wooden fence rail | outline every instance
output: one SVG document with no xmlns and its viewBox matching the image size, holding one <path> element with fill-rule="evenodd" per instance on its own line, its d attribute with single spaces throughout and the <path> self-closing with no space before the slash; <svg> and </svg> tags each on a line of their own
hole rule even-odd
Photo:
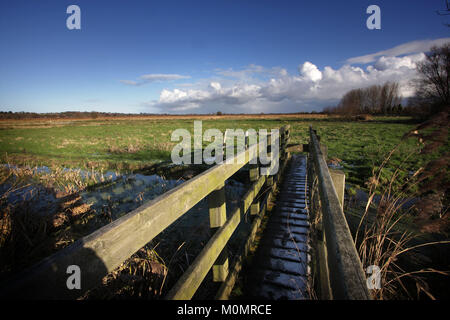
<svg viewBox="0 0 450 320">
<path fill-rule="evenodd" d="M 200 201 L 207 196 L 210 209 L 210 224 L 216 231 L 207 244 L 187 270 L 167 295 L 167 299 L 190 299 L 212 267 L 215 280 L 222 281 L 228 277 L 228 260 L 225 254 L 221 255 L 224 248 L 240 221 L 241 215 L 252 207 L 257 208 L 254 200 L 264 184 L 271 181 L 270 175 L 276 168 L 273 163 L 269 166 L 268 175 L 257 176 L 258 165 L 251 165 L 250 174 L 253 184 L 243 198 L 241 207 L 236 209 L 228 220 L 226 220 L 225 195 L 224 190 L 225 181 L 256 157 L 265 145 L 260 143 L 249 146 L 229 161 L 216 165 L 164 194 L 154 199 L 45 259 L 30 268 L 25 270 L 6 283 L 2 284 L 0 291 L 0 297 L 28 299 L 75 299 L 90 289 L 100 285 L 103 277 L 115 269 Z M 66 283 L 69 276 L 66 271 L 70 265 L 77 265 L 81 271 L 81 289 L 69 290 Z M 280 129 L 280 158 L 284 159 L 289 136 L 289 125 Z M 267 147 L 270 153 L 270 143 Z"/>
<path fill-rule="evenodd" d="M 367 286 L 365 274 L 343 211 L 343 195 L 344 181 L 335 175 L 334 182 L 326 163 L 326 147 L 320 145 L 319 138 L 314 130 L 310 127 L 309 157 L 311 161 L 308 166 L 310 186 L 310 194 L 314 196 L 314 181 L 316 181 L 318 196 L 320 200 L 320 213 L 313 209 L 315 215 L 320 214 L 321 216 L 318 229 L 321 234 L 316 244 L 318 250 L 316 257 L 318 261 L 321 299 L 353 299 L 362 300 L 371 299 Z M 339 192 L 335 189 L 340 181 Z M 313 199 L 309 201 L 313 207 Z M 321 229 L 323 224 L 323 232 Z"/>
</svg>

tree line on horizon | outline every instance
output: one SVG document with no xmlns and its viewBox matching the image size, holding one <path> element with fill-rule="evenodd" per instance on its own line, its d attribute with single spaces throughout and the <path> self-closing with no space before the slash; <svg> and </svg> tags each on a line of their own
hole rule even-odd
<svg viewBox="0 0 450 320">
<path fill-rule="evenodd" d="M 417 69 L 418 77 L 412 80 L 410 84 L 415 88 L 415 95 L 409 99 L 405 108 L 401 104 L 402 97 L 399 92 L 399 84 L 396 82 L 387 82 L 382 85 L 374 85 L 369 87 L 350 90 L 342 97 L 338 105 L 324 108 L 323 112 L 329 114 L 353 115 L 370 114 L 376 115 L 383 114 L 402 114 L 417 115 L 423 117 L 428 117 L 449 108 L 450 102 L 450 42 L 439 47 L 435 46 L 430 49 L 426 54 L 425 60 L 418 63 L 416 69 Z"/>
<path fill-rule="evenodd" d="M 139 114 L 121 113 L 114 113 L 91 111 L 72 111 L 58 112 L 46 113 L 26 112 L 22 111 L 18 112 L 8 111 L 0 111 L 0 119 L 6 120 L 9 119 L 15 120 L 26 119 L 95 119 L 101 117 L 134 117 L 142 115 L 149 116 L 156 114 L 151 114 L 143 113 Z"/>
<path fill-rule="evenodd" d="M 324 108 L 324 113 L 333 114 L 353 115 L 364 114 L 380 115 L 393 114 L 401 114 L 403 110 L 401 103 L 401 96 L 399 92 L 399 84 L 396 82 L 387 82 L 382 85 L 373 85 L 369 87 L 350 90 L 342 97 L 338 105 Z"/>
</svg>

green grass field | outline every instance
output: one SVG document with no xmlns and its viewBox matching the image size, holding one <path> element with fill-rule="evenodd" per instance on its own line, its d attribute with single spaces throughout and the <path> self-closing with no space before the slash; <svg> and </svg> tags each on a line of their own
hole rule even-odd
<svg viewBox="0 0 450 320">
<path fill-rule="evenodd" d="M 66 167 L 101 171 L 112 170 L 122 172 L 133 171 L 147 173 L 146 168 L 163 161 L 170 161 L 171 150 L 177 142 L 170 141 L 172 132 L 179 128 L 189 130 L 193 137 L 194 119 L 165 118 L 161 119 L 147 119 L 138 117 L 134 119 L 104 119 L 67 121 L 0 121 L 0 162 L 20 166 L 47 166 L 53 169 L 42 174 L 32 170 L 3 166 L 0 171 L 0 185 L 11 189 L 33 182 L 44 187 L 33 193 L 39 201 L 47 201 L 46 195 L 56 194 L 54 202 L 61 202 L 61 207 L 57 206 L 54 216 L 58 218 L 60 208 L 82 217 L 53 234 L 39 233 L 40 221 L 27 220 L 27 233 L 18 227 L 11 229 L 18 234 L 34 235 L 36 243 L 42 243 L 41 237 L 48 240 L 41 251 L 37 251 L 36 256 L 24 256 L 22 252 L 34 252 L 33 245 L 19 251 L 13 250 L 14 256 L 26 257 L 26 263 L 37 261 L 110 221 L 104 211 L 105 205 L 115 214 L 121 214 L 129 211 L 119 209 L 119 204 L 126 207 L 136 196 L 140 204 L 143 200 L 136 191 L 128 197 L 117 197 L 118 201 L 111 201 L 101 186 L 108 188 L 108 182 L 104 185 L 95 179 L 84 181 L 76 170 L 64 171 Z M 203 130 L 215 128 L 223 132 L 227 129 L 274 129 L 289 124 L 291 128 L 290 144 L 306 144 L 309 140 L 309 126 L 312 125 L 328 149 L 328 159 L 342 166 L 348 183 L 345 212 L 351 228 L 354 233 L 361 219 L 365 206 L 351 201 L 355 188 L 365 189 L 368 181 L 392 149 L 399 145 L 397 150 L 382 170 L 381 181 L 383 186 L 387 186 L 394 171 L 400 168 L 400 173 L 394 183 L 402 184 L 407 176 L 421 167 L 432 158 L 449 151 L 448 141 L 436 154 L 419 155 L 420 146 L 415 138 L 402 141 L 403 135 L 418 125 L 408 117 L 376 117 L 368 121 L 352 121 L 336 118 L 311 118 L 286 116 L 262 118 L 245 115 L 241 117 L 202 118 Z M 415 217 L 406 215 L 395 231 L 422 234 L 414 221 Z M 106 196 L 106 200 L 94 208 L 80 197 L 84 190 Z M 171 261 L 174 253 L 160 245 L 158 249 L 158 255 L 164 256 L 165 261 Z M 416 239 L 417 243 L 443 240 L 430 234 Z M 28 213 L 26 200 L 18 204 L 16 212 Z M 169 238 L 167 246 L 178 246 L 185 239 Z M 155 259 L 153 246 L 149 248 L 145 259 Z M 377 207 L 373 203 L 369 213 L 373 218 L 377 216 Z M 206 218 L 200 225 L 209 231 L 208 222 Z M 137 267 L 130 263 L 124 273 Z M 434 256 L 443 257 L 447 256 L 439 251 Z M 189 241 L 198 244 L 198 240 L 195 236 Z M 53 192 L 60 187 L 66 192 Z M 4 219 L 2 224 L 7 226 L 9 220 Z M 14 243 L 4 248 L 16 248 Z M 125 190 L 120 191 L 115 187 L 116 192 L 121 195 Z M 17 238 L 20 245 L 26 242 Z M 0 246 L 6 236 L 0 239 Z M 9 208 L 4 200 L 4 208 Z M 439 277 L 434 282 L 442 282 Z M 43 200 L 39 200 L 39 191 Z M 209 143 L 205 141 L 203 147 Z"/>
<path fill-rule="evenodd" d="M 173 147 L 177 142 L 170 141 L 171 133 L 178 128 L 183 128 L 193 132 L 194 119 L 137 119 L 122 120 L 44 121 L 18 121 L 4 122 L 0 124 L 0 148 L 1 162 L 20 165 L 41 166 L 57 166 L 103 170 L 136 170 L 163 161 L 170 160 L 170 154 Z M 321 142 L 328 146 L 328 157 L 338 159 L 346 172 L 348 182 L 364 187 L 364 183 L 372 174 L 372 169 L 380 164 L 391 149 L 399 143 L 403 135 L 415 126 L 408 118 L 378 117 L 371 121 L 359 122 L 351 122 L 333 118 L 306 119 L 280 116 L 280 118 L 256 119 L 245 117 L 243 119 L 203 120 L 203 129 L 216 128 L 224 132 L 227 128 L 234 129 L 238 128 L 247 129 L 276 128 L 286 124 L 291 125 L 291 143 L 307 143 L 309 139 L 308 132 L 309 125 L 313 125 L 321 137 Z M 411 156 L 402 164 L 406 155 L 414 153 L 417 148 L 416 142 L 411 140 L 401 145 L 389 165 L 392 170 L 397 166 L 402 165 L 404 173 L 416 170 L 430 157 Z"/>
</svg>

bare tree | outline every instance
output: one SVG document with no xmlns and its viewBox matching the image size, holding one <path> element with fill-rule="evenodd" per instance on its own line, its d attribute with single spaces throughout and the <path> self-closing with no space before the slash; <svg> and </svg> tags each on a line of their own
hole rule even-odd
<svg viewBox="0 0 450 320">
<path fill-rule="evenodd" d="M 362 114 L 366 113 L 375 114 L 385 114 L 393 112 L 393 110 L 397 110 L 401 100 L 401 97 L 399 91 L 399 86 L 397 82 L 387 82 L 382 85 L 376 85 L 366 88 L 350 90 L 344 95 L 338 105 L 334 109 L 329 107 L 327 108 L 327 112 L 333 112 L 343 114 Z"/>
<path fill-rule="evenodd" d="M 420 76 L 421 77 L 415 80 L 416 94 L 416 100 L 423 105 L 429 104 L 434 105 L 433 111 L 438 111 L 450 103 L 450 43 L 447 43 L 439 47 L 433 46 L 426 55 L 426 59 L 424 61 L 417 64 L 417 70 Z"/>
<path fill-rule="evenodd" d="M 400 102 L 401 99 L 399 93 L 399 87 L 397 82 L 387 82 L 382 86 L 380 95 L 382 96 L 380 97 L 381 105 L 380 112 L 384 114 L 389 113 L 391 109 L 392 110 L 394 106 L 397 106 Z"/>
<path fill-rule="evenodd" d="M 366 89 L 366 99 L 365 112 L 368 113 L 375 113 L 377 109 L 377 106 L 379 98 L 380 90 L 378 85 L 374 85 Z"/>
</svg>

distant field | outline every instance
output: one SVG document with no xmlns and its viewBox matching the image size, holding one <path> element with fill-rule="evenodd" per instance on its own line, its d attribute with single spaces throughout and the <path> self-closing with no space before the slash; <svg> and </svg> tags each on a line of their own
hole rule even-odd
<svg viewBox="0 0 450 320">
<path fill-rule="evenodd" d="M 110 118 L 87 120 L 63 120 L 59 119 L 49 120 L 22 120 L 0 121 L 0 151 L 2 163 L 37 166 L 42 165 L 101 169 L 132 170 L 143 168 L 154 163 L 170 159 L 170 153 L 176 142 L 169 141 L 172 131 L 178 128 L 184 128 L 193 132 L 194 116 L 156 116 L 146 117 L 137 116 L 133 118 Z M 255 115 L 195 116 L 195 118 L 203 121 L 203 129 L 216 128 L 223 132 L 228 128 L 256 129 L 265 128 L 276 128 L 286 124 L 291 124 L 291 143 L 308 143 L 308 128 L 311 123 L 318 132 L 323 143 L 327 145 L 329 158 L 336 158 L 344 167 L 349 182 L 363 186 L 365 181 L 372 173 L 372 167 L 379 165 L 389 151 L 400 142 L 401 136 L 415 126 L 407 117 L 376 117 L 370 121 L 358 122 L 346 121 L 339 118 L 322 115 L 294 115 Z M 414 151 L 416 147 L 414 140 L 401 146 L 399 153 L 394 156 L 393 165 L 400 164 L 404 156 Z M 417 169 L 426 159 L 413 156 L 405 162 L 405 171 Z"/>
</svg>

